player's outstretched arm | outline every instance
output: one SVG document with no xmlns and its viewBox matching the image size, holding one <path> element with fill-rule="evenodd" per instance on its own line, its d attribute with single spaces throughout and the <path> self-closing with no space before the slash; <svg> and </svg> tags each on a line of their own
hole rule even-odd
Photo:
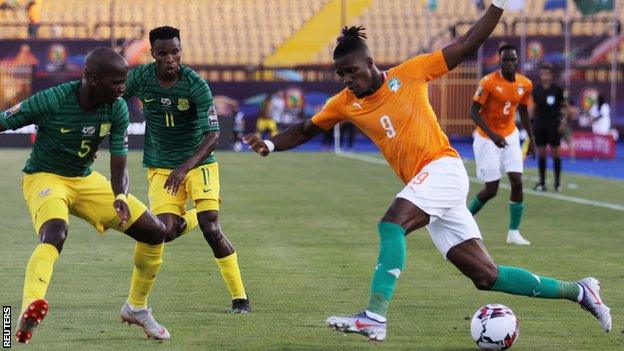
<svg viewBox="0 0 624 351">
<path fill-rule="evenodd" d="M 309 119 L 305 121 L 294 125 L 288 128 L 284 131 L 268 139 L 269 145 L 253 134 L 249 134 L 243 137 L 243 141 L 256 152 L 266 157 L 271 151 L 283 151 L 291 149 L 308 141 L 315 136 L 325 131 L 316 125 Z"/>
<path fill-rule="evenodd" d="M 126 200 L 126 196 L 128 192 L 129 184 L 129 178 L 127 170 L 127 156 L 117 156 L 111 155 L 110 162 L 111 180 L 111 184 L 115 199 L 113 205 L 120 220 L 120 226 L 123 227 L 130 218 L 131 214 Z"/>
<path fill-rule="evenodd" d="M 171 172 L 166 181 L 164 187 L 168 192 L 175 195 L 190 170 L 196 167 L 207 158 L 214 150 L 219 139 L 219 132 L 215 131 L 211 131 L 204 134 L 204 138 L 202 142 L 192 155 L 181 164 L 177 168 Z"/>
<path fill-rule="evenodd" d="M 503 13 L 503 8 L 508 0 L 493 0 L 492 4 L 489 8 L 473 26 L 461 37 L 451 44 L 442 49 L 442 53 L 446 62 L 449 71 L 453 69 L 470 56 L 476 52 L 479 47 L 490 35 L 498 23 Z"/>
<path fill-rule="evenodd" d="M 477 102 L 473 102 L 470 111 L 470 115 L 475 124 L 483 130 L 497 147 L 502 148 L 507 145 L 506 139 L 491 130 L 487 124 L 483 119 L 480 112 L 482 108 L 484 106 Z"/>
</svg>

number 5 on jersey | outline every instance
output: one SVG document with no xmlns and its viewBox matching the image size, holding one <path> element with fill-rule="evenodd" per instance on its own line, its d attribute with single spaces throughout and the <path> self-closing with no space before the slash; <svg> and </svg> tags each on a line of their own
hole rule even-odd
<svg viewBox="0 0 624 351">
<path fill-rule="evenodd" d="M 175 126 L 173 113 L 169 112 L 165 112 L 165 126 L 167 127 L 171 127 Z"/>
<path fill-rule="evenodd" d="M 91 150 L 91 146 L 88 144 L 92 141 L 90 140 L 82 140 L 80 150 L 78 151 L 78 155 L 82 158 L 86 156 Z"/>
<path fill-rule="evenodd" d="M 384 129 L 388 138 L 392 138 L 396 136 L 396 131 L 393 125 L 392 124 L 390 117 L 386 115 L 383 115 L 379 120 L 381 125 Z"/>
</svg>

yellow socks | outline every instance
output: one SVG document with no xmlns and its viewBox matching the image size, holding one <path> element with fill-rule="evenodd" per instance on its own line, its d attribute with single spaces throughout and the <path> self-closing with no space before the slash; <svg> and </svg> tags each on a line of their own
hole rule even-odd
<svg viewBox="0 0 624 351">
<path fill-rule="evenodd" d="M 134 268 L 132 276 L 132 280 L 128 299 L 128 303 L 135 308 L 147 308 L 147 298 L 154 284 L 156 276 L 160 269 L 162 262 L 162 258 L 164 250 L 164 244 L 154 245 L 149 245 L 138 241 L 135 246 L 134 255 Z"/>
<path fill-rule="evenodd" d="M 182 217 L 186 222 L 187 224 L 185 230 L 180 235 L 184 235 L 191 231 L 194 228 L 198 226 L 197 212 L 197 208 L 193 208 L 185 213 Z"/>
<path fill-rule="evenodd" d="M 35 300 L 44 298 L 52 275 L 54 264 L 59 255 L 59 253 L 55 246 L 43 243 L 38 245 L 33 252 L 28 262 L 26 270 L 23 291 L 22 308 L 22 312 Z"/>
<path fill-rule="evenodd" d="M 222 258 L 215 258 L 215 260 L 218 265 L 223 279 L 226 284 L 229 291 L 233 299 L 245 299 L 247 298 L 241 276 L 238 264 L 237 257 L 237 253 L 235 252 L 230 255 Z"/>
</svg>

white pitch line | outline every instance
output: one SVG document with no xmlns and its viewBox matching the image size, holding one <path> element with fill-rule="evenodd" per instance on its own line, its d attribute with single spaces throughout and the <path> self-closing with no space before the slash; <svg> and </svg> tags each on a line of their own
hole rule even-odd
<svg viewBox="0 0 624 351">
<path fill-rule="evenodd" d="M 615 204 L 575 197 L 561 194 L 538 192 L 528 188 L 523 188 L 524 192 L 536 196 L 555 199 L 569 202 L 586 205 L 611 209 L 620 211 L 624 211 L 624 206 Z M 338 156 L 353 159 L 381 165 L 387 165 L 387 163 L 384 159 L 351 153 L 340 152 L 335 154 Z M 469 180 L 474 183 L 484 183 L 475 178 L 470 176 Z M 502 183 L 498 186 L 505 189 L 510 189 L 511 187 L 507 184 Z"/>
</svg>

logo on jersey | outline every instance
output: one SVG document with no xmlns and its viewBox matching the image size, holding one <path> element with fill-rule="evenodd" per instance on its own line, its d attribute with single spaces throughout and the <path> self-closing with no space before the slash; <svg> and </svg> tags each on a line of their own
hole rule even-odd
<svg viewBox="0 0 624 351">
<path fill-rule="evenodd" d="M 19 103 L 13 106 L 4 112 L 5 116 L 5 118 L 8 118 L 19 111 L 21 108 L 22 102 Z"/>
<path fill-rule="evenodd" d="M 362 106 L 360 102 L 355 102 L 354 101 L 353 106 L 361 110 L 362 108 Z"/>
<path fill-rule="evenodd" d="M 517 89 L 518 93 L 518 95 L 523 95 L 525 90 L 524 90 L 523 86 L 519 85 Z"/>
<path fill-rule="evenodd" d="M 170 106 L 172 104 L 171 99 L 167 98 L 161 98 L 161 104 L 165 106 Z"/>
<path fill-rule="evenodd" d="M 177 107 L 179 111 L 185 111 L 189 109 L 189 100 L 185 98 L 180 98 L 179 100 L 178 98 L 178 103 Z"/>
<path fill-rule="evenodd" d="M 110 133 L 111 123 L 102 123 L 100 127 L 99 137 L 103 137 L 109 134 Z"/>
<path fill-rule="evenodd" d="M 46 189 L 41 190 L 39 194 L 39 196 L 43 198 L 44 197 L 50 194 L 53 191 L 49 188 L 44 188 Z"/>
<path fill-rule="evenodd" d="M 396 93 L 401 86 L 402 84 L 400 80 L 396 77 L 393 77 L 393 78 L 389 80 L 387 84 L 390 89 L 394 92 Z"/>
<path fill-rule="evenodd" d="M 503 88 L 500 86 L 496 86 L 496 90 L 500 93 L 502 94 L 503 92 Z"/>
<path fill-rule="evenodd" d="M 96 129 L 95 128 L 94 126 L 84 126 L 82 130 L 83 136 L 90 136 L 94 134 Z"/>
<path fill-rule="evenodd" d="M 216 110 L 214 106 L 211 106 L 209 109 L 208 114 L 208 118 L 209 126 L 217 126 L 219 125 L 218 120 L 218 118 Z"/>
</svg>

